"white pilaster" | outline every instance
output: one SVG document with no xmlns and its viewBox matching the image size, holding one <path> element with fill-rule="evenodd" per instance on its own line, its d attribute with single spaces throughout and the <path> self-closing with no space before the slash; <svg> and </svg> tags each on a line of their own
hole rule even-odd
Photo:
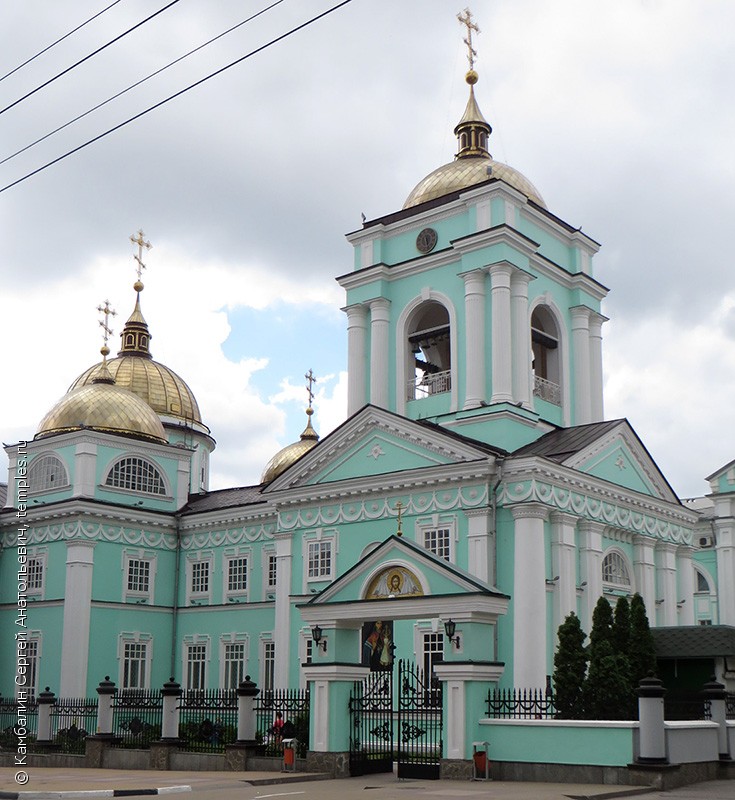
<svg viewBox="0 0 735 800">
<path fill-rule="evenodd" d="M 276 539 L 276 563 L 275 620 L 274 640 L 275 647 L 274 683 L 276 689 L 284 689 L 289 688 L 290 645 L 291 640 L 290 631 L 291 605 L 289 599 L 292 581 L 292 541 L 290 536 Z"/>
<path fill-rule="evenodd" d="M 551 552 L 552 576 L 555 580 L 553 587 L 553 631 L 557 630 L 559 626 L 570 613 L 577 613 L 576 578 L 576 552 L 575 533 L 577 518 L 573 515 L 554 511 L 551 515 Z"/>
<path fill-rule="evenodd" d="M 545 686 L 547 670 L 547 640 L 544 527 L 549 512 L 545 505 L 530 503 L 512 507 L 514 522 L 514 567 L 513 620 L 514 630 L 513 679 L 515 688 L 541 688 Z"/>
<path fill-rule="evenodd" d="M 656 625 L 655 603 L 656 599 L 655 574 L 655 557 L 654 553 L 655 541 L 642 535 L 636 535 L 633 540 L 634 558 L 634 568 L 636 580 L 636 587 L 644 602 L 651 626 Z"/>
<path fill-rule="evenodd" d="M 512 376 L 513 396 L 514 402 L 519 402 L 526 406 L 531 406 L 531 339 L 528 294 L 528 286 L 532 276 L 517 269 L 511 276 L 512 349 L 513 353 Z"/>
<path fill-rule="evenodd" d="M 94 497 L 96 483 L 95 479 L 96 469 L 97 446 L 90 442 L 82 442 L 76 445 L 75 452 L 73 484 L 73 493 L 75 497 Z"/>
<path fill-rule="evenodd" d="M 508 402 L 512 401 L 512 347 L 511 324 L 511 275 L 513 268 L 509 263 L 494 264 L 490 269 L 491 285 L 492 332 L 492 403 Z"/>
<path fill-rule="evenodd" d="M 468 521 L 468 569 L 471 574 L 492 586 L 495 586 L 495 536 L 491 526 L 491 513 L 489 509 L 465 511 Z"/>
<path fill-rule="evenodd" d="M 608 319 L 600 314 L 590 312 L 589 333 L 590 373 L 590 394 L 591 406 L 590 410 L 592 422 L 602 421 L 604 417 L 603 392 L 602 340 L 602 325 Z"/>
<path fill-rule="evenodd" d="M 695 576 L 692 557 L 694 549 L 684 545 L 677 548 L 678 599 L 677 603 L 678 609 L 678 625 L 695 625 L 694 610 L 694 597 L 695 585 L 694 580 Z"/>
<path fill-rule="evenodd" d="M 658 556 L 657 579 L 658 577 L 659 596 L 657 602 L 659 624 L 665 626 L 673 626 L 677 624 L 677 605 L 676 556 L 677 546 L 671 543 L 658 542 L 656 546 Z"/>
<path fill-rule="evenodd" d="M 486 398 L 485 343 L 485 313 L 486 291 L 485 287 L 486 277 L 483 271 L 475 271 L 464 274 L 465 302 L 465 326 L 466 358 L 465 377 L 466 381 L 464 409 L 478 408 Z"/>
<path fill-rule="evenodd" d="M 590 373 L 589 320 L 590 310 L 583 306 L 578 306 L 571 309 L 573 361 L 573 371 L 575 408 L 574 419 L 576 425 L 591 423 Z"/>
<path fill-rule="evenodd" d="M 348 416 L 352 415 L 367 403 L 367 309 L 361 305 L 354 305 L 344 309 L 347 315 L 348 363 Z"/>
<path fill-rule="evenodd" d="M 603 594 L 602 581 L 602 533 L 605 527 L 600 523 L 588 520 L 581 520 L 578 524 L 580 544 L 580 576 L 583 584 L 581 621 L 582 627 L 588 634 L 591 630 L 593 612 L 599 597 Z"/>
<path fill-rule="evenodd" d="M 715 520 L 717 571 L 717 583 L 719 614 L 719 624 L 724 625 L 735 625 L 735 532 L 732 518 Z"/>
<path fill-rule="evenodd" d="M 383 408 L 388 408 L 389 323 L 390 319 L 390 301 L 384 298 L 378 298 L 370 302 L 371 322 L 370 387 L 370 403 Z"/>
<path fill-rule="evenodd" d="M 95 542 L 71 540 L 67 544 L 66 573 L 64 600 L 60 683 L 59 696 L 66 697 L 85 697 L 86 690 L 90 632 L 92 585 Z"/>
</svg>

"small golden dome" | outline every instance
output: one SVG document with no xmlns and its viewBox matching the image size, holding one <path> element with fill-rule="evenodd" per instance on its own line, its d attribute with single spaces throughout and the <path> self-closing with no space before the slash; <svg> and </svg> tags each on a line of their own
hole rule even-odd
<svg viewBox="0 0 735 800">
<path fill-rule="evenodd" d="M 104 363 L 93 368 L 95 374 L 89 383 L 74 388 L 64 395 L 44 417 L 39 425 L 35 438 L 39 439 L 70 431 L 88 429 L 110 433 L 127 435 L 157 442 L 166 442 L 166 436 L 162 425 L 154 410 L 135 394 L 110 382 Z"/>
<path fill-rule="evenodd" d="M 273 456 L 265 467 L 260 482 L 264 484 L 271 482 L 317 444 L 319 439 L 318 435 L 311 424 L 311 417 L 313 411 L 310 406 L 306 411 L 308 418 L 307 426 L 300 436 L 300 440 L 284 447 Z"/>
<path fill-rule="evenodd" d="M 409 208 L 430 200 L 479 184 L 494 178 L 501 180 L 519 191 L 542 208 L 546 208 L 546 204 L 538 191 L 528 179 L 514 168 L 488 157 L 468 157 L 455 160 L 440 167 L 432 172 L 416 185 L 404 203 L 403 208 Z"/>
</svg>

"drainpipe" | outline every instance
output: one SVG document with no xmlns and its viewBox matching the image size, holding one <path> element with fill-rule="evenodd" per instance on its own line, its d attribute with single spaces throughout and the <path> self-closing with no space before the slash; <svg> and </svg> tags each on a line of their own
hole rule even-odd
<svg viewBox="0 0 735 800">
<path fill-rule="evenodd" d="M 176 671 L 177 630 L 178 628 L 178 600 L 180 573 L 181 540 L 180 527 L 180 514 L 175 514 L 176 551 L 175 574 L 173 593 L 172 612 L 172 638 L 170 660 L 170 676 L 176 676 Z"/>
</svg>

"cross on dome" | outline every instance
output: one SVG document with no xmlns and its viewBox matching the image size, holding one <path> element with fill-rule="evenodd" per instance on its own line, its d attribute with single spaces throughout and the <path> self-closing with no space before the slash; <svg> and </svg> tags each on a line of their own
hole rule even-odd
<svg viewBox="0 0 735 800">
<path fill-rule="evenodd" d="M 132 235 L 129 237 L 131 242 L 138 245 L 138 253 L 133 256 L 138 265 L 136 270 L 137 274 L 137 279 L 135 287 L 138 292 L 143 289 L 143 285 L 141 281 L 142 271 L 146 266 L 142 259 L 143 255 L 143 248 L 149 250 L 153 247 L 150 242 L 145 240 L 145 235 L 142 229 L 139 230 L 136 236 Z M 139 284 L 141 288 L 137 288 Z"/>
<path fill-rule="evenodd" d="M 467 7 L 463 13 L 457 14 L 457 18 L 461 24 L 466 26 L 467 30 L 467 38 L 462 39 L 468 48 L 468 52 L 467 56 L 470 68 L 470 72 L 474 70 L 474 60 L 477 56 L 477 52 L 472 45 L 472 32 L 474 31 L 479 34 L 480 30 L 476 23 L 472 22 L 472 13 Z"/>
</svg>

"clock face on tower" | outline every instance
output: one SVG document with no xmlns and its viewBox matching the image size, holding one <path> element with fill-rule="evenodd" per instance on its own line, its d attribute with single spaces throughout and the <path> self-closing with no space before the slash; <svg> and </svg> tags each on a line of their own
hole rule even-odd
<svg viewBox="0 0 735 800">
<path fill-rule="evenodd" d="M 436 246 L 437 240 L 437 234 L 435 230 L 431 228 L 424 228 L 418 235 L 416 241 L 416 246 L 420 253 L 429 253 Z"/>
</svg>

